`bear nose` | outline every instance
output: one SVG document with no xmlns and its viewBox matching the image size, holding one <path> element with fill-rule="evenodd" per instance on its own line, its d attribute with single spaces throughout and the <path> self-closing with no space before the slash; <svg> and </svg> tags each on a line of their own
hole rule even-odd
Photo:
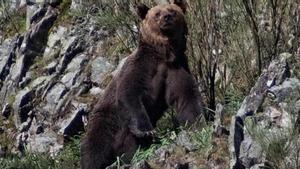
<svg viewBox="0 0 300 169">
<path fill-rule="evenodd" d="M 169 13 L 168 15 L 165 15 L 164 18 L 165 21 L 169 21 L 173 18 L 172 17 Z"/>
</svg>

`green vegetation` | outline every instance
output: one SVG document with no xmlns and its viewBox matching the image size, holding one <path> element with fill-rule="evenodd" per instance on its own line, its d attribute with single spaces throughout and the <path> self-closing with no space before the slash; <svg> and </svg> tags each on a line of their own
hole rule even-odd
<svg viewBox="0 0 300 169">
<path fill-rule="evenodd" d="M 148 148 L 139 148 L 135 154 L 132 160 L 133 165 L 134 164 L 136 164 L 139 162 L 143 160 L 146 160 L 152 157 L 153 157 L 155 151 L 160 148 L 160 147 L 169 145 L 172 143 L 174 143 L 175 138 L 176 140 L 177 134 L 174 132 L 176 131 L 168 131 L 170 132 L 160 133 L 158 137 L 159 139 L 158 143 L 154 144 L 153 144 Z"/>
<path fill-rule="evenodd" d="M 298 130 L 294 127 L 295 122 L 286 128 L 277 128 L 271 129 L 266 126 L 259 124 L 252 119 L 252 120 L 249 119 L 246 124 L 247 130 L 251 136 L 260 146 L 265 155 L 267 155 L 266 159 L 268 164 L 271 168 L 285 169 L 290 168 L 298 168 L 300 164 L 300 144 L 299 140 L 300 134 Z"/>
<path fill-rule="evenodd" d="M 70 13 L 70 8 L 72 1 L 70 0 L 62 0 L 62 1 L 58 8 L 59 8 L 59 14 L 57 19 L 53 27 L 57 26 L 58 25 L 62 26 L 66 26 L 66 27 L 70 25 L 71 25 L 72 17 L 72 15 Z"/>
<path fill-rule="evenodd" d="M 210 128 L 209 126 L 205 128 L 203 128 L 200 130 L 198 130 L 192 133 L 191 137 L 193 142 L 199 147 L 199 149 L 203 150 L 204 149 L 209 149 L 211 145 L 212 137 L 213 130 L 211 126 Z"/>
<path fill-rule="evenodd" d="M 79 164 L 80 154 L 79 149 L 80 143 L 80 139 L 79 137 L 75 137 L 68 143 L 66 145 L 62 151 L 56 156 L 54 157 L 49 156 L 51 155 L 40 153 L 31 153 L 25 152 L 24 154 L 16 156 L 17 155 L 11 155 L 6 158 L 2 159 L 0 159 L 0 168 L 3 169 L 63 169 L 74 169 L 79 168 Z"/>
<path fill-rule="evenodd" d="M 176 139 L 178 138 L 178 134 L 176 133 L 179 133 L 183 131 L 187 131 L 188 135 L 187 135 L 191 141 L 192 144 L 196 145 L 195 149 L 197 149 L 199 154 L 205 154 L 211 149 L 212 135 L 212 131 L 213 133 L 212 127 L 208 126 L 206 127 L 199 130 L 191 131 L 190 131 L 186 129 L 181 129 L 180 128 L 178 132 L 172 131 L 165 132 L 163 133 L 159 133 L 158 139 L 159 137 L 159 139 L 158 143 L 154 144 L 153 144 L 148 148 L 139 148 L 135 154 L 132 160 L 132 164 L 136 164 L 144 160 L 149 160 L 154 155 L 155 151 L 159 149 L 159 148 L 166 147 L 170 146 L 172 144 L 176 144 Z M 181 155 L 182 151 L 180 148 L 177 150 L 175 150 L 174 154 L 178 154 Z"/>
<path fill-rule="evenodd" d="M 8 37 L 14 36 L 17 33 L 23 33 L 26 29 L 26 10 L 25 8 L 16 10 L 16 9 L 9 9 L 11 1 L 4 0 L 0 0 L 0 42 L 2 41 L 1 38 L 5 39 Z"/>
</svg>

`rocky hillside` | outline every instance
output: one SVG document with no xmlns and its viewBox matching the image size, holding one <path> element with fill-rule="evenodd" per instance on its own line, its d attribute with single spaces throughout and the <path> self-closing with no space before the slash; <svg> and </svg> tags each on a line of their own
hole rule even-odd
<svg viewBox="0 0 300 169">
<path fill-rule="evenodd" d="M 175 130 L 171 124 L 173 112 L 167 114 L 158 124 L 159 140 L 147 149 L 139 149 L 132 161 L 132 165 L 123 165 L 119 158 L 110 168 L 156 168 L 183 169 L 192 168 L 221 169 L 296 168 L 300 167 L 299 117 L 300 107 L 300 81 L 299 77 L 300 63 L 300 4 L 290 0 L 285 4 L 277 3 L 278 8 L 268 8 L 269 4 L 254 4 L 240 3 L 246 7 L 240 9 L 231 3 L 213 4 L 188 1 L 190 12 L 187 16 L 190 30 L 189 39 L 189 48 L 190 64 L 207 103 L 207 109 L 215 113 L 215 121 L 208 124 L 200 122 L 192 129 L 184 127 Z M 134 49 L 136 34 L 136 21 L 133 17 L 132 6 L 127 3 L 117 1 L 110 7 L 110 1 L 48 0 L 12 0 L 11 3 L 2 2 L 0 9 L 0 87 L 0 168 L 44 168 L 43 165 L 52 168 L 78 168 L 78 144 L 87 124 L 88 115 L 93 105 L 101 96 L 107 84 L 122 65 L 125 56 Z M 58 165 L 56 157 L 62 154 L 58 163 L 70 158 L 70 154 L 76 155 L 71 164 Z M 245 12 L 246 19 L 237 18 L 238 12 Z M 27 154 L 47 155 L 43 160 Z M 205 9 L 211 12 L 200 14 L 198 8 Z M 53 163 L 45 163 L 51 159 L 55 159 Z M 75 139 L 76 145 L 69 150 Z M 202 25 L 195 21 L 200 18 Z M 253 7 L 264 10 L 256 11 Z M 225 25 L 230 20 L 231 25 Z M 239 25 L 235 20 L 245 25 Z"/>
<path fill-rule="evenodd" d="M 5 135 L 12 137 L 15 141 L 14 151 L 21 151 L 25 149 L 31 151 L 57 153 L 62 146 L 65 140 L 84 131 L 84 118 L 89 111 L 94 98 L 99 98 L 103 90 L 104 78 L 115 68 L 114 64 L 99 52 L 102 45 L 109 35 L 109 32 L 98 27 L 86 17 L 70 21 L 70 23 L 64 26 L 59 24 L 59 9 L 48 5 L 38 7 L 31 17 L 28 29 L 22 34 L 6 39 L 1 43 L 0 54 L 1 103 L 3 122 L 1 119 L 1 126 Z"/>
</svg>

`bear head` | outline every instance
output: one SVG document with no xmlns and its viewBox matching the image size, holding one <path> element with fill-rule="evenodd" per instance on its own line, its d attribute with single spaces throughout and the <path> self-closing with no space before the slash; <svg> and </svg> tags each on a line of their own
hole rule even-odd
<svg viewBox="0 0 300 169">
<path fill-rule="evenodd" d="M 137 13 L 142 21 L 140 25 L 140 37 L 142 41 L 148 43 L 156 45 L 163 45 L 171 43 L 175 41 L 176 42 L 181 41 L 185 41 L 185 37 L 187 33 L 187 25 L 185 19 L 184 14 L 186 10 L 186 5 L 185 1 L 181 0 L 174 0 L 174 3 L 168 4 L 158 5 L 152 8 L 148 8 L 148 7 L 142 4 L 137 5 Z"/>
</svg>

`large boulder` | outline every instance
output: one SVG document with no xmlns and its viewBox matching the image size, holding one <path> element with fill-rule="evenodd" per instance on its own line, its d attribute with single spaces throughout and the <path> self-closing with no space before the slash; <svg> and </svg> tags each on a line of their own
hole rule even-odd
<svg viewBox="0 0 300 169">
<path fill-rule="evenodd" d="M 261 167 L 266 167 L 268 161 L 274 160 L 277 158 L 271 156 L 269 147 L 273 141 L 280 138 L 288 140 L 288 131 L 298 131 L 295 128 L 295 123 L 291 120 L 299 118 L 298 116 L 300 99 L 300 80 L 296 78 L 289 78 L 288 59 L 282 56 L 290 56 L 288 55 L 282 55 L 278 59 L 272 62 L 268 68 L 262 74 L 257 81 L 255 85 L 251 90 L 249 95 L 245 98 L 241 106 L 236 115 L 232 117 L 229 141 L 229 149 L 231 157 L 230 168 L 237 169 L 253 169 Z M 292 140 L 292 143 L 288 142 L 284 142 L 281 144 L 288 144 L 284 146 L 296 144 Z M 298 153 L 290 153 L 294 155 L 286 156 L 287 159 Z"/>
</svg>

